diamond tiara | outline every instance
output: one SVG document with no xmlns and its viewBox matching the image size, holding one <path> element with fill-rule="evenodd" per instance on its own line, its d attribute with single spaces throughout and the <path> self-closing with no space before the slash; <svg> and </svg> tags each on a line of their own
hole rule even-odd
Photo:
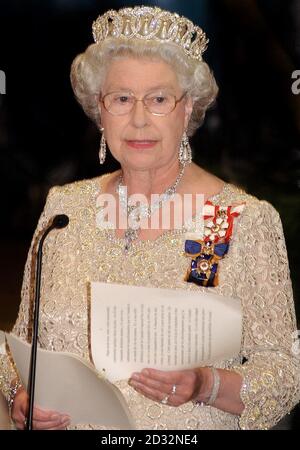
<svg viewBox="0 0 300 450">
<path fill-rule="evenodd" d="M 105 14 L 101 15 L 93 22 L 92 27 L 94 41 L 97 43 L 104 41 L 107 37 L 111 37 L 129 39 L 154 40 L 160 42 L 173 42 L 182 48 L 187 56 L 200 61 L 209 41 L 201 28 L 195 25 L 188 19 L 175 13 L 170 12 L 157 7 L 136 6 L 131 8 L 123 8 L 119 10 L 109 10 Z"/>
</svg>

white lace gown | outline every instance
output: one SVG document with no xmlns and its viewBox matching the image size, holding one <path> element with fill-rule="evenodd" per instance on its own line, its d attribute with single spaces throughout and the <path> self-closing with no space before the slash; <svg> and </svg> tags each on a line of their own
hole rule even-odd
<svg viewBox="0 0 300 450">
<path fill-rule="evenodd" d="M 208 406 L 198 407 L 189 402 L 179 407 L 172 407 L 151 401 L 138 393 L 124 379 L 115 383 L 124 396 L 139 429 L 267 429 L 273 426 L 296 405 L 300 396 L 300 368 L 299 357 L 293 352 L 296 326 L 292 290 L 284 237 L 280 218 L 276 210 L 268 202 L 259 200 L 231 184 L 227 183 L 219 194 L 209 199 L 213 204 L 226 206 L 245 202 L 245 207 L 239 218 L 234 222 L 233 235 L 228 254 L 219 262 L 219 284 L 214 287 L 205 287 L 183 281 L 189 262 L 184 254 L 184 230 L 168 231 L 153 241 L 135 241 L 126 256 L 123 251 L 124 240 L 115 237 L 113 231 L 106 231 L 96 227 L 96 197 L 101 191 L 102 177 L 51 188 L 33 239 L 33 243 L 55 213 L 63 213 L 69 215 L 70 223 L 66 229 L 52 231 L 45 241 L 41 290 L 40 327 L 39 341 L 42 348 L 54 351 L 66 351 L 90 360 L 88 308 L 89 281 L 100 281 L 133 285 L 179 289 L 188 289 L 215 293 L 240 299 L 243 311 L 243 337 L 239 358 L 219 362 L 216 366 L 239 372 L 244 379 L 241 394 L 245 407 L 241 416 L 236 416 Z M 24 274 L 20 310 L 13 332 L 24 339 L 28 339 L 32 319 L 34 260 L 35 249 L 33 244 L 29 252 Z M 0 387 L 6 397 L 10 382 L 16 375 L 8 350 L 6 355 L 0 356 Z M 90 425 L 78 425 L 79 429 Z"/>
</svg>

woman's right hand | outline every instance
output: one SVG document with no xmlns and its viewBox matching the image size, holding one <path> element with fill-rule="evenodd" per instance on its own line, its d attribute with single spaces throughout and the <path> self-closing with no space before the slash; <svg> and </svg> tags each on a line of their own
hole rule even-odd
<svg viewBox="0 0 300 450">
<path fill-rule="evenodd" d="M 34 407 L 33 414 L 33 424 L 32 428 L 36 430 L 61 430 L 66 429 L 66 427 L 70 425 L 70 418 L 67 414 L 62 414 L 56 411 L 46 410 L 41 409 L 37 407 Z M 15 424 L 17 429 L 24 430 L 25 428 L 25 420 L 28 404 L 28 395 L 24 388 L 20 388 L 17 392 L 13 404 L 11 414 L 12 419 Z"/>
</svg>

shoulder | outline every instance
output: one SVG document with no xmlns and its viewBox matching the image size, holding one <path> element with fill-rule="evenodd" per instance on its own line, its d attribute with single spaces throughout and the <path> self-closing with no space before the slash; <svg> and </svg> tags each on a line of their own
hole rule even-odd
<svg viewBox="0 0 300 450">
<path fill-rule="evenodd" d="M 274 224 L 281 226 L 281 221 L 279 213 L 273 205 L 268 201 L 264 199 L 261 199 L 247 192 L 242 188 L 231 183 L 227 183 L 224 188 L 219 200 L 219 204 L 230 205 L 235 205 L 244 204 L 244 208 L 239 221 L 249 224 L 249 226 L 274 226 Z"/>
<path fill-rule="evenodd" d="M 66 185 L 59 185 L 51 187 L 48 194 L 47 199 L 48 202 L 60 200 L 64 199 L 75 200 L 80 197 L 88 197 L 100 191 L 102 181 L 111 174 L 109 172 L 98 177 L 87 179 L 80 180 L 65 184 Z"/>
<path fill-rule="evenodd" d="M 88 179 L 85 179 L 76 181 L 62 185 L 53 186 L 49 191 L 49 196 L 61 195 L 70 196 L 78 194 L 84 194 L 88 193 L 100 183 L 102 179 L 109 175 L 109 173 L 101 176 Z"/>
<path fill-rule="evenodd" d="M 91 214 L 91 209 L 96 203 L 96 199 L 100 192 L 103 180 L 111 174 L 108 173 L 101 176 L 89 179 L 85 179 L 61 185 L 51 187 L 47 196 L 43 212 L 43 216 L 47 217 L 57 214 L 66 214 L 75 221 L 80 217 L 86 217 Z"/>
</svg>

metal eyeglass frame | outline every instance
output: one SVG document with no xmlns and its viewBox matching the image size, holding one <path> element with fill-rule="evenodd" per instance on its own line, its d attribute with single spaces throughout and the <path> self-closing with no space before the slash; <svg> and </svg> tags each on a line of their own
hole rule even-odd
<svg viewBox="0 0 300 450">
<path fill-rule="evenodd" d="M 128 91 L 129 94 L 133 97 L 134 97 L 135 101 L 132 106 L 132 107 L 129 112 L 119 114 L 111 113 L 113 112 L 109 111 L 105 105 L 104 100 L 105 97 L 114 93 L 121 92 L 119 91 L 114 91 L 106 94 L 102 97 L 100 95 L 99 99 L 99 103 L 100 101 L 103 105 L 106 111 L 115 116 L 120 116 L 128 114 L 133 110 L 135 106 L 137 101 L 142 101 L 146 110 L 153 115 L 158 116 L 165 116 L 169 114 L 176 109 L 177 104 L 186 96 L 187 92 L 188 91 L 184 92 L 180 98 L 176 99 L 176 97 L 174 94 L 175 101 L 174 108 L 170 111 L 167 113 L 155 113 L 150 111 L 144 101 L 145 97 L 147 97 L 148 94 L 143 97 L 143 98 L 139 99 L 135 97 L 132 93 Z"/>
</svg>

